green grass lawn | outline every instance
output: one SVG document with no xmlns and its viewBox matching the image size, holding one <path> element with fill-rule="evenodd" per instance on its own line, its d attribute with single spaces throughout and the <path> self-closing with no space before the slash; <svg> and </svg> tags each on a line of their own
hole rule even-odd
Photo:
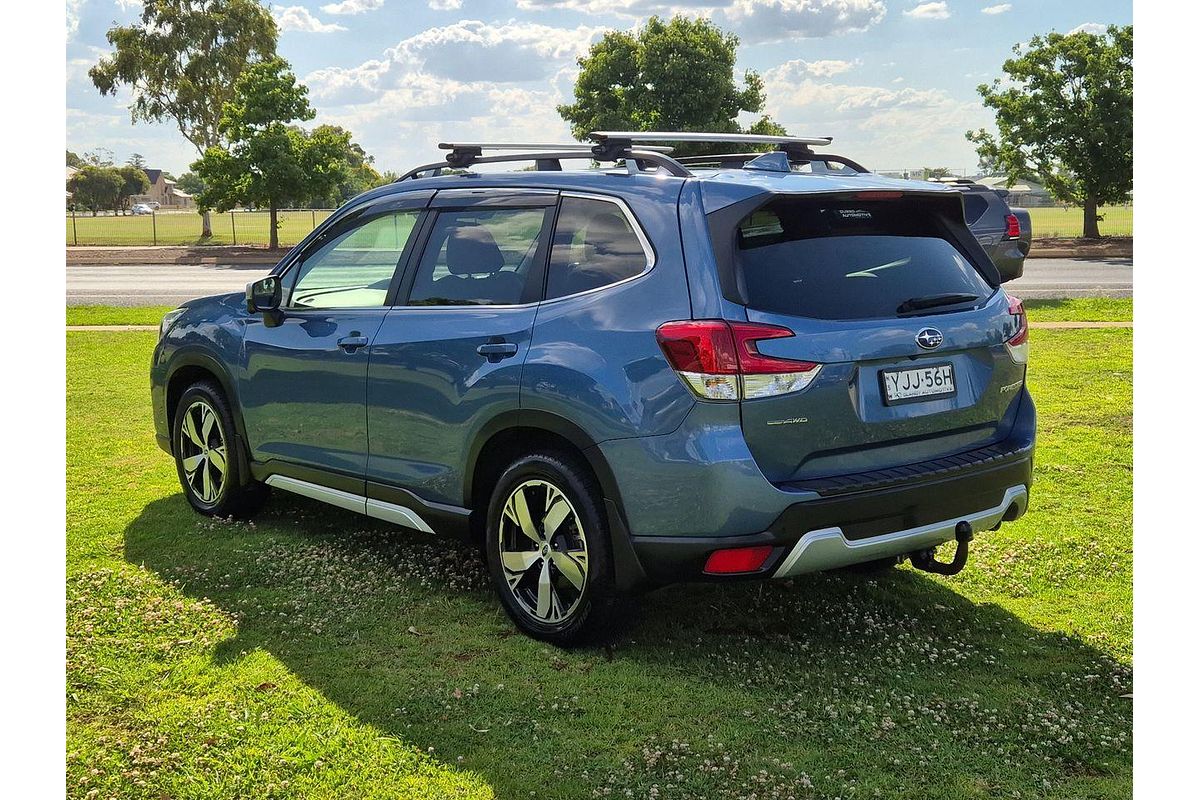
<svg viewBox="0 0 1200 800">
<path fill-rule="evenodd" d="M 1029 209 L 1034 238 L 1061 237 L 1081 237 L 1083 232 L 1083 214 L 1081 207 L 1035 207 Z M 1133 236 L 1133 210 L 1131 206 L 1104 206 L 1098 211 L 1102 218 L 1099 223 L 1099 231 L 1102 236 Z"/>
<path fill-rule="evenodd" d="M 69 212 L 66 217 L 66 245 L 152 245 L 237 244 L 266 246 L 269 241 L 269 213 L 265 211 L 243 212 L 212 213 L 212 239 L 201 240 L 202 218 L 198 212 L 165 212 L 150 216 L 92 216 L 78 212 L 73 220 Z M 279 239 L 281 246 L 289 246 L 297 243 L 332 213 L 332 211 L 279 211 Z"/>
<path fill-rule="evenodd" d="M 278 492 L 252 524 L 199 519 L 182 499 L 170 459 L 155 447 L 146 389 L 152 333 L 68 332 L 67 507 L 68 795 L 80 798 L 650 797 L 667 798 L 1109 798 L 1131 794 L 1131 684 L 1132 330 L 1034 330 L 1030 385 L 1039 405 L 1041 434 L 1031 511 L 1023 520 L 977 538 L 968 570 L 949 580 L 902 568 L 876 579 L 841 573 L 777 582 L 672 587 L 643 598 L 612 645 L 565 652 L 516 635 L 499 608 L 473 552 L 459 542 L 404 531 Z"/>
<path fill-rule="evenodd" d="M 1024 304 L 1032 321 L 1132 321 L 1133 299 L 1082 298 L 1059 300 L 1025 300 Z M 171 310 L 171 306 L 126 307 L 95 305 L 67 306 L 66 325 L 157 325 L 164 314 Z"/>
<path fill-rule="evenodd" d="M 1133 321 L 1133 298 L 1076 298 L 1074 299 L 1047 299 L 1025 300 L 1023 302 L 1031 322 L 1116 321 Z M 1013 290 L 1016 295 L 1021 293 L 1017 290 Z"/>
<path fill-rule="evenodd" d="M 97 305 L 82 305 L 78 306 L 66 306 L 66 325 L 158 325 L 166 313 L 173 310 L 174 306 L 150 306 L 128 307 Z"/>
</svg>

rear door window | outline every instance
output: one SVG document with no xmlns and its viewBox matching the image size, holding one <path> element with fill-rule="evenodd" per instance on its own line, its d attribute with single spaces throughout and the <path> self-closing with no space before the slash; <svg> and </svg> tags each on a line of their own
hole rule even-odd
<svg viewBox="0 0 1200 800">
<path fill-rule="evenodd" d="M 417 269 L 409 299 L 409 305 L 455 306 L 468 305 L 514 305 L 535 300 L 540 292 L 540 271 L 535 267 L 545 259 L 543 228 L 547 227 L 553 206 L 535 208 L 481 208 L 439 211 Z M 528 285 L 532 273 L 538 273 L 537 287 Z"/>
<path fill-rule="evenodd" d="M 548 271 L 546 299 L 553 299 L 595 289 L 637 276 L 648 268 L 650 259 L 630 220 L 618 204 L 598 199 L 563 196 Z"/>
<path fill-rule="evenodd" d="M 764 311 L 812 318 L 841 320 L 897 317 L 905 315 L 905 304 L 938 296 L 962 295 L 960 302 L 935 308 L 937 312 L 967 307 L 990 296 L 994 290 L 965 255 L 944 237 L 938 221 L 907 200 L 862 201 L 780 198 L 747 216 L 738 224 L 736 259 L 749 307 Z"/>
</svg>

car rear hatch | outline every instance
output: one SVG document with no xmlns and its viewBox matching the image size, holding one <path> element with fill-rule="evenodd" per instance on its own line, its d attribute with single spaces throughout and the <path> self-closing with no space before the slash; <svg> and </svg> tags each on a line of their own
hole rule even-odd
<svg viewBox="0 0 1200 800">
<path fill-rule="evenodd" d="M 764 475 L 778 483 L 857 474 L 929 462 L 992 445 L 1009 436 L 1024 376 L 1024 315 L 999 289 L 998 274 L 965 226 L 960 195 L 947 193 L 867 192 L 771 196 L 723 233 L 713 230 L 714 247 L 731 246 L 726 271 L 745 314 L 746 332 L 738 333 L 741 321 L 730 321 L 740 353 L 761 356 L 767 370 L 781 371 L 789 362 L 813 365 L 805 382 L 769 384 L 742 376 L 741 415 L 745 438 Z"/>
</svg>

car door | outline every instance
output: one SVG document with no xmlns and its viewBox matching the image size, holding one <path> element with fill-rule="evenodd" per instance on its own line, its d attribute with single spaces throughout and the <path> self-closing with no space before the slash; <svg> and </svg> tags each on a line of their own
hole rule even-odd
<svg viewBox="0 0 1200 800">
<path fill-rule="evenodd" d="M 387 198 L 360 208 L 326 230 L 305 248 L 284 273 L 284 297 L 280 314 L 252 316 L 246 328 L 241 396 L 250 452 L 255 461 L 273 463 L 273 470 L 362 495 L 367 455 L 366 384 L 370 345 L 379 330 L 398 287 L 398 272 L 431 193 Z"/>
<path fill-rule="evenodd" d="M 404 502 L 397 488 L 415 493 L 423 500 L 461 506 L 465 502 L 462 491 L 467 450 L 484 425 L 501 413 L 518 410 L 521 375 L 542 285 L 557 192 L 486 189 L 442 191 L 433 199 L 417 252 L 410 261 L 397 305 L 387 315 L 372 342 L 367 406 L 369 441 L 367 497 L 388 502 Z"/>
</svg>

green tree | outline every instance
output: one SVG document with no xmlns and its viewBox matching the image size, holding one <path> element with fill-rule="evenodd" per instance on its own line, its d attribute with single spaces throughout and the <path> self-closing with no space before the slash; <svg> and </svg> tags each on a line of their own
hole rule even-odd
<svg viewBox="0 0 1200 800">
<path fill-rule="evenodd" d="M 968 139 L 976 144 L 981 163 L 995 164 L 1009 175 L 1010 184 L 1023 175 L 1034 173 L 1056 199 L 1081 205 L 1084 213 L 1083 235 L 1089 238 L 1099 237 L 1097 208 L 1102 204 L 1126 201 L 1132 189 L 1133 79 L 1132 72 L 1133 26 L 1109 26 L 1104 35 L 1081 32 L 1065 35 L 1054 33 L 1033 37 L 1027 45 L 1014 47 L 1015 57 L 1005 61 L 1002 67 L 1009 80 L 977 87 L 985 105 L 995 110 L 998 137 L 982 129 L 966 133 Z"/>
<path fill-rule="evenodd" d="M 67 182 L 67 190 L 72 192 L 74 205 L 91 210 L 94 217 L 99 209 L 116 209 L 125 180 L 117 169 L 85 163 Z"/>
<path fill-rule="evenodd" d="M 126 164 L 140 169 L 145 169 L 147 166 L 147 162 L 141 153 L 133 152 L 127 160 Z"/>
<path fill-rule="evenodd" d="M 226 211 L 238 205 L 266 206 L 270 213 L 270 247 L 278 248 L 277 209 L 330 192 L 346 177 L 345 154 L 350 143 L 348 133 L 332 126 L 322 126 L 310 134 L 292 123 L 312 119 L 315 114 L 307 100 L 307 88 L 297 82 L 286 60 L 277 57 L 249 66 L 238 79 L 220 122 L 220 133 L 229 143 L 229 148 L 211 147 L 191 167 L 205 186 L 196 199 L 200 208 Z"/>
<path fill-rule="evenodd" d="M 84 153 L 82 159 L 83 163 L 103 167 L 109 167 L 113 166 L 113 153 L 109 148 L 99 147 Z"/>
<path fill-rule="evenodd" d="M 306 204 L 315 207 L 331 208 L 336 207 L 359 194 L 384 183 L 382 177 L 373 165 L 375 159 L 366 153 L 362 146 L 352 141 L 350 132 L 338 126 L 322 125 L 314 129 L 313 135 L 326 135 L 345 138 L 347 145 L 343 158 L 345 169 L 345 177 L 330 192 L 308 198 Z"/>
<path fill-rule="evenodd" d="M 150 182 L 146 173 L 142 168 L 130 164 L 115 169 L 122 179 L 122 186 L 117 199 L 117 204 L 120 209 L 128 208 L 129 199 L 134 196 L 144 194 L 149 191 Z"/>
<path fill-rule="evenodd" d="M 71 167 L 78 168 L 84 165 L 83 159 L 77 154 L 69 150 L 66 150 L 66 166 Z"/>
<path fill-rule="evenodd" d="M 558 113 L 571 124 L 573 136 L 582 140 L 592 130 L 658 130 L 742 132 L 736 118 L 743 112 L 759 113 L 765 102 L 762 79 L 756 72 L 746 71 L 740 89 L 735 81 L 734 70 L 739 38 L 724 32 L 707 19 L 676 16 L 666 22 L 654 16 L 637 32 L 609 31 L 577 61 L 581 69 L 574 88 L 575 103 L 558 106 Z M 765 116 L 752 125 L 749 132 L 783 135 L 784 129 Z M 675 148 L 678 155 L 704 154 L 715 151 L 711 145 L 684 144 Z"/>
<path fill-rule="evenodd" d="M 951 177 L 952 174 L 949 168 L 943 167 L 924 167 L 922 169 L 923 179 L 928 180 L 949 177 Z"/>
<path fill-rule="evenodd" d="M 194 196 L 202 192 L 205 186 L 204 182 L 195 172 L 188 171 L 181 174 L 177 180 L 177 188 L 184 192 Z"/>
<path fill-rule="evenodd" d="M 221 145 L 220 121 L 223 107 L 232 94 L 236 79 L 249 64 L 274 56 L 278 31 L 273 17 L 257 0 L 145 0 L 139 23 L 127 26 L 116 26 L 107 31 L 107 40 L 115 49 L 88 72 L 100 94 L 115 95 L 119 88 L 126 85 L 133 93 L 132 121 L 162 122 L 170 119 L 202 157 L 210 147 Z M 202 236 L 211 236 L 211 219 L 205 212 Z"/>
</svg>

